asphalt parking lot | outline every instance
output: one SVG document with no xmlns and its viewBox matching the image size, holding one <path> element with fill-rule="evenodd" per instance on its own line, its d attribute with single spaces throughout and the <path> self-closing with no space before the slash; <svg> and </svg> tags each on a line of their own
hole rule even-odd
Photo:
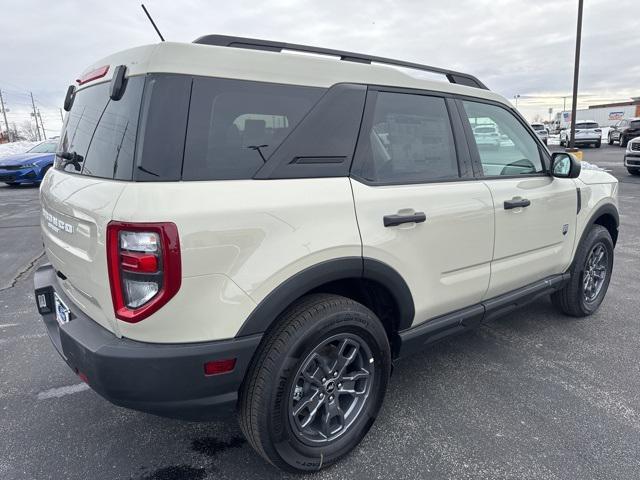
<svg viewBox="0 0 640 480">
<path fill-rule="evenodd" d="M 326 479 L 384 479 L 399 478 L 462 479 L 640 479 L 640 297 L 637 290 L 640 285 L 640 177 L 631 177 L 622 165 L 623 149 L 604 145 L 601 149 L 586 149 L 585 160 L 610 170 L 620 181 L 621 228 L 610 291 L 600 310 L 588 319 L 571 319 L 556 313 L 547 298 L 472 332 L 444 341 L 425 352 L 397 364 L 380 417 L 361 445 L 343 462 L 313 477 Z M 209 423 L 186 423 L 122 409 L 108 403 L 80 382 L 55 352 L 38 317 L 32 294 L 33 268 L 43 261 L 39 231 L 38 189 L 31 187 L 12 188 L 1 186 L 0 191 L 0 479 L 125 479 L 142 480 L 287 478 L 259 458 L 245 442 L 234 419 Z"/>
</svg>

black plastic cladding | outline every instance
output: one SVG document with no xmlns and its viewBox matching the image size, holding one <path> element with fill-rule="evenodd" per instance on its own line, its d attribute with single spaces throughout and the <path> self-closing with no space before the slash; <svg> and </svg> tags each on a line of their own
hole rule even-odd
<svg viewBox="0 0 640 480">
<path fill-rule="evenodd" d="M 193 43 L 216 46 L 220 46 L 277 52 L 285 50 L 319 54 L 338 57 L 340 60 L 366 64 L 377 63 L 402 67 L 430 72 L 444 75 L 452 83 L 488 90 L 486 86 L 477 78 L 469 74 L 431 66 L 382 57 L 305 45 L 295 44 L 266 40 L 212 34 L 197 38 Z"/>
</svg>

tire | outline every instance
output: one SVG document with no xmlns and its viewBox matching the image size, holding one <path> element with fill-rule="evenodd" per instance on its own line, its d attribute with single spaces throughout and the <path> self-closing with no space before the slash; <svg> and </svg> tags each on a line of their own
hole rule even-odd
<svg viewBox="0 0 640 480">
<path fill-rule="evenodd" d="M 628 143 L 628 139 L 625 137 L 621 135 L 620 138 L 619 143 L 620 147 L 626 147 Z"/>
<path fill-rule="evenodd" d="M 607 229 L 600 225 L 593 225 L 577 249 L 571 269 L 571 277 L 568 283 L 560 290 L 552 294 L 552 302 L 558 309 L 567 315 L 575 317 L 582 317 L 590 315 L 596 311 L 602 302 L 606 294 L 610 280 L 613 267 L 614 251 L 613 241 Z M 590 277 L 594 279 L 592 285 L 588 281 L 588 263 L 599 250 L 601 246 L 605 253 L 604 266 L 600 273 L 604 273 L 604 277 L 597 291 L 591 289 L 587 289 L 585 285 L 591 285 L 596 286 L 598 277 Z"/>
<path fill-rule="evenodd" d="M 610 133 L 608 135 L 608 145 L 610 145 L 610 146 L 614 144 L 614 142 Z"/>
<path fill-rule="evenodd" d="M 595 148 L 601 148 L 601 141 L 600 141 L 595 144 Z"/>
<path fill-rule="evenodd" d="M 348 298 L 327 294 L 312 294 L 299 300 L 283 313 L 270 332 L 266 334 L 253 360 L 241 389 L 238 403 L 240 427 L 252 447 L 265 459 L 278 468 L 293 472 L 316 471 L 334 463 L 347 454 L 361 441 L 373 423 L 382 404 L 391 369 L 390 347 L 384 327 L 374 313 L 362 305 Z M 334 377 L 338 360 L 333 361 L 333 355 L 344 360 L 343 371 L 348 374 Z M 352 418 L 332 416 L 336 406 L 342 406 L 343 412 L 351 411 Z M 323 417 L 329 417 L 331 430 L 325 430 L 326 436 L 320 433 Z M 301 408 L 297 416 L 292 413 L 308 401 L 313 408 Z M 300 424 L 309 419 L 313 419 L 306 429 Z M 361 395 L 348 395 L 347 390 L 359 392 Z M 349 387 L 342 390 L 342 382 L 350 382 Z M 350 351 L 349 355 L 339 356 L 339 352 Z M 350 379 L 356 372 L 362 378 Z M 346 357 L 352 355 L 355 360 L 345 361 Z"/>
<path fill-rule="evenodd" d="M 640 175 L 640 170 L 639 168 L 635 168 L 627 167 L 629 174 L 634 175 Z"/>
<path fill-rule="evenodd" d="M 18 182 L 4 182 L 10 187 L 16 187 L 20 185 Z"/>
</svg>

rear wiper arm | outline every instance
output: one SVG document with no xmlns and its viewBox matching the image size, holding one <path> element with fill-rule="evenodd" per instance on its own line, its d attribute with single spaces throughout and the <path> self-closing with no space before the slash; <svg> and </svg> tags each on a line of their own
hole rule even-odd
<svg viewBox="0 0 640 480">
<path fill-rule="evenodd" d="M 56 156 L 61 158 L 63 161 L 61 166 L 63 169 L 70 164 L 74 165 L 75 170 L 78 171 L 82 169 L 80 163 L 85 159 L 80 155 L 75 152 L 60 151 L 56 152 Z"/>
<path fill-rule="evenodd" d="M 253 149 L 251 150 L 257 151 L 264 163 L 268 162 L 267 161 L 264 155 L 261 150 L 262 148 L 266 148 L 270 145 L 264 144 L 262 145 L 249 145 L 245 148 Z"/>
</svg>

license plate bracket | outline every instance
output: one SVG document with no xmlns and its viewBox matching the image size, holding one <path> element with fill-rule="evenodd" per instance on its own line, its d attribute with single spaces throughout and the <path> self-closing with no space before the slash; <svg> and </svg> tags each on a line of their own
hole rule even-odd
<svg viewBox="0 0 640 480">
<path fill-rule="evenodd" d="M 54 303 L 56 319 L 59 325 L 63 325 L 69 322 L 71 318 L 70 317 L 70 309 L 66 305 L 54 291 Z"/>
</svg>

